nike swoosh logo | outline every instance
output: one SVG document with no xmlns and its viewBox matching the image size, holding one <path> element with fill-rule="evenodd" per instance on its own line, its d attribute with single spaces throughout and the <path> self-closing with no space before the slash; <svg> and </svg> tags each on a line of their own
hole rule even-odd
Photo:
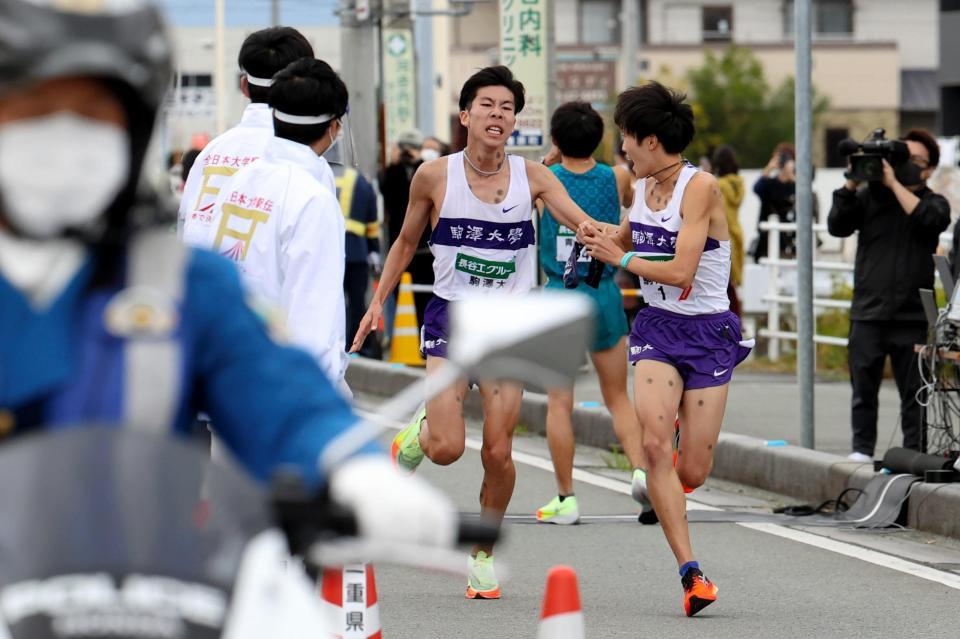
<svg viewBox="0 0 960 639">
<path fill-rule="evenodd" d="M 715 370 L 713 373 L 714 377 L 719 377 L 726 373 L 729 369 L 723 369 L 721 370 Z"/>
<path fill-rule="evenodd" d="M 502 213 L 505 214 L 509 212 L 515 208 L 520 205 L 514 205 L 514 206 L 507 208 L 502 209 Z"/>
<path fill-rule="evenodd" d="M 671 217 L 673 216 L 666 216 L 668 217 L 664 217 L 660 220 L 663 224 L 673 218 Z"/>
</svg>

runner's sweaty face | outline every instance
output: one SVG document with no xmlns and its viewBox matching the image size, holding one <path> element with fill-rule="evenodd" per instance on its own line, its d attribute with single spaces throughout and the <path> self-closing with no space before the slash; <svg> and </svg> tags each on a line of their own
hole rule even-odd
<svg viewBox="0 0 960 639">
<path fill-rule="evenodd" d="M 654 153 L 652 147 L 656 146 L 656 137 L 652 135 L 639 139 L 628 133 L 622 131 L 623 139 L 622 149 L 625 155 L 632 163 L 635 176 L 639 178 L 643 178 L 664 167 L 656 166 L 658 159 Z"/>
<path fill-rule="evenodd" d="M 479 89 L 468 110 L 462 111 L 460 115 L 461 123 L 467 128 L 470 139 L 492 146 L 499 147 L 504 146 L 514 130 L 516 122 L 515 103 L 513 94 L 506 86 L 486 86 Z"/>
</svg>

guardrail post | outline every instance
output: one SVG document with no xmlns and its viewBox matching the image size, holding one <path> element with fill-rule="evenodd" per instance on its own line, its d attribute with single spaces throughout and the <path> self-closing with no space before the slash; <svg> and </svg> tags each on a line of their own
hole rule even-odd
<svg viewBox="0 0 960 639">
<path fill-rule="evenodd" d="M 770 296 L 778 296 L 780 292 L 780 268 L 779 264 L 780 254 L 780 233 L 779 224 L 780 220 L 778 215 L 771 215 L 768 219 L 769 226 L 768 233 L 768 248 L 767 257 L 772 260 L 768 285 L 768 292 Z M 771 301 L 767 319 L 767 330 L 773 332 L 780 330 L 780 306 L 778 301 Z M 768 358 L 772 361 L 777 361 L 779 357 L 779 338 L 772 335 L 768 338 Z"/>
</svg>

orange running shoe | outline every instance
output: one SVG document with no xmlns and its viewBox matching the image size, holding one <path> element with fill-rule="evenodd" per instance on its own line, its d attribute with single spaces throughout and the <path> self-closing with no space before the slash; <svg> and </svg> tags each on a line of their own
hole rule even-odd
<svg viewBox="0 0 960 639">
<path fill-rule="evenodd" d="M 698 568 L 690 568 L 681 579 L 684 593 L 683 600 L 684 609 L 687 616 L 691 617 L 707 606 L 716 601 L 718 589 L 716 585 L 704 576 Z"/>
</svg>

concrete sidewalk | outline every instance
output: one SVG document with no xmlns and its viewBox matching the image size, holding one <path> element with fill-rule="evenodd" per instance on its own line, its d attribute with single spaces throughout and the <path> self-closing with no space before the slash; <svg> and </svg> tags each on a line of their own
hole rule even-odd
<svg viewBox="0 0 960 639">
<path fill-rule="evenodd" d="M 815 389 L 817 425 L 816 451 L 794 446 L 800 435 L 796 384 L 790 376 L 747 374 L 734 375 L 722 434 L 715 453 L 713 476 L 814 502 L 834 498 L 846 487 L 863 487 L 874 474 L 872 467 L 847 461 L 844 456 L 849 450 L 849 384 L 840 382 L 819 382 Z M 917 529 L 960 538 L 960 484 L 918 484 L 912 493 L 908 505 L 908 525 Z M 617 443 L 608 412 L 602 407 L 598 383 L 593 373 L 583 376 L 577 381 L 574 420 L 575 439 L 578 443 L 608 450 Z M 354 391 L 382 397 L 392 396 L 424 374 L 422 370 L 355 357 L 347 370 L 347 381 Z M 899 400 L 894 386 L 885 384 L 881 397 L 877 458 L 881 458 L 888 445 L 896 446 L 901 443 L 897 419 Z M 531 433 L 545 433 L 546 395 L 527 391 L 524 395 L 520 421 Z M 474 390 L 465 401 L 465 411 L 472 416 L 481 416 L 479 395 Z M 768 445 L 779 440 L 787 441 L 789 445 Z"/>
</svg>

